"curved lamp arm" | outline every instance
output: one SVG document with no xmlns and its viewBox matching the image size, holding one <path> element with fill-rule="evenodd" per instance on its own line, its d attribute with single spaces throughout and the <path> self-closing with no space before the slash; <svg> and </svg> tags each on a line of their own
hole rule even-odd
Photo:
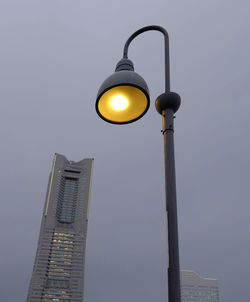
<svg viewBox="0 0 250 302">
<path fill-rule="evenodd" d="M 154 25 L 150 25 L 152 26 L 147 26 L 140 29 L 133 33 L 128 39 L 125 44 L 123 52 L 123 58 L 127 59 L 128 57 L 128 48 L 133 39 L 142 33 L 153 30 L 158 31 L 159 31 L 164 35 L 165 45 L 165 92 L 171 91 L 170 90 L 170 73 L 169 54 L 169 38 L 168 33 L 163 27 Z"/>
</svg>

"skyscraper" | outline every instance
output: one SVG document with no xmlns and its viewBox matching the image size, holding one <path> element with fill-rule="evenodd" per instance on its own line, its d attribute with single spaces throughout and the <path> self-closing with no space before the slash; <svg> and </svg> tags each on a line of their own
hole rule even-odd
<svg viewBox="0 0 250 302">
<path fill-rule="evenodd" d="M 27 302 L 82 302 L 83 297 L 84 267 L 88 214 L 89 201 L 91 182 L 91 175 L 93 159 L 84 159 L 79 162 L 68 161 L 65 156 L 59 154 L 55 154 L 53 162 L 52 169 L 49 179 L 38 244 L 32 276 L 28 293 Z"/>
<path fill-rule="evenodd" d="M 187 271 L 183 270 L 184 271 L 180 271 L 181 289 L 181 301 L 184 302 L 219 302 L 219 296 L 218 283 L 216 279 L 207 278 L 203 278 L 201 277 L 196 273 L 191 271 Z"/>
</svg>

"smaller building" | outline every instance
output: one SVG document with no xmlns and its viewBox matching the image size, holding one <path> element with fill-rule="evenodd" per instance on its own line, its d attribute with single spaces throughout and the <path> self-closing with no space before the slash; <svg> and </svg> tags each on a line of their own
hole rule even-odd
<svg viewBox="0 0 250 302">
<path fill-rule="evenodd" d="M 219 297 L 218 282 L 216 279 L 208 278 L 204 278 L 200 277 L 196 272 L 190 271 L 182 270 L 184 271 L 180 271 L 181 294 L 181 301 L 184 302 L 219 302 Z"/>
</svg>

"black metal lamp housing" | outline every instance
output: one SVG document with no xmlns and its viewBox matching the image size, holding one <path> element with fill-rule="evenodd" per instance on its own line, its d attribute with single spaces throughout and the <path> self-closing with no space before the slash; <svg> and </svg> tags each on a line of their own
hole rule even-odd
<svg viewBox="0 0 250 302">
<path fill-rule="evenodd" d="M 110 123 L 117 124 L 125 124 L 133 122 L 141 118 L 147 111 L 150 104 L 150 100 L 148 87 L 144 79 L 138 74 L 134 70 L 133 62 L 127 58 L 123 58 L 117 64 L 115 72 L 105 80 L 98 91 L 96 103 L 96 111 L 101 118 Z"/>
</svg>

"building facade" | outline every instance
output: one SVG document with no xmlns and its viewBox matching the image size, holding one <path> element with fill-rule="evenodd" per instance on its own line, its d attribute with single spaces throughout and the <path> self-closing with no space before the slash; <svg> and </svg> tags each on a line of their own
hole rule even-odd
<svg viewBox="0 0 250 302">
<path fill-rule="evenodd" d="M 79 162 L 68 161 L 65 156 L 59 154 L 55 154 L 49 180 L 42 220 L 37 250 L 28 294 L 27 302 L 82 302 L 83 297 L 84 271 L 85 252 L 87 228 L 89 202 L 91 183 L 91 176 L 93 163 L 93 159 L 84 159 Z"/>
<path fill-rule="evenodd" d="M 181 294 L 181 301 L 184 302 L 219 302 L 219 298 L 218 281 L 215 279 L 208 278 L 204 278 L 200 277 L 197 273 L 190 271 L 182 271 L 180 272 Z"/>
</svg>

